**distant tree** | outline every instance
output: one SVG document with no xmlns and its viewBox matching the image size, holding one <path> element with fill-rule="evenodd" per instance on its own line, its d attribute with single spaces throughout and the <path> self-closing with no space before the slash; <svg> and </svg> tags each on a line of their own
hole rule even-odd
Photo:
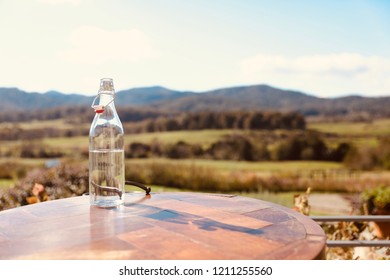
<svg viewBox="0 0 390 280">
<path fill-rule="evenodd" d="M 352 169 L 367 170 L 371 170 L 378 166 L 379 159 L 377 154 L 375 153 L 375 149 L 370 147 L 365 147 L 357 148 L 356 146 L 352 146 L 349 150 L 345 157 L 344 162 L 346 166 Z"/>
<path fill-rule="evenodd" d="M 325 143 L 317 133 L 306 133 L 302 134 L 298 134 L 290 136 L 285 140 L 280 143 L 275 152 L 276 160 L 325 160 L 327 156 L 327 147 Z"/>
<path fill-rule="evenodd" d="M 149 154 L 151 150 L 151 147 L 148 145 L 143 143 L 135 142 L 130 144 L 128 149 L 126 152 L 126 157 L 131 158 L 145 158 L 149 157 Z"/>
<path fill-rule="evenodd" d="M 224 160 L 241 160 L 254 161 L 254 150 L 252 145 L 250 141 L 245 137 L 241 135 L 230 135 L 223 140 L 217 141 L 211 145 L 207 152 L 213 159 Z"/>
<path fill-rule="evenodd" d="M 178 121 L 179 120 L 173 119 L 170 119 L 166 120 L 166 130 L 169 131 L 174 131 L 181 130 L 181 127 Z"/>
<path fill-rule="evenodd" d="M 169 146 L 166 153 L 167 157 L 177 159 L 191 158 L 196 157 L 201 155 L 202 153 L 201 147 L 198 145 L 191 145 L 183 141 L 180 141 L 175 144 Z"/>
<path fill-rule="evenodd" d="M 332 161 L 340 162 L 344 161 L 345 158 L 348 153 L 351 149 L 352 147 L 350 143 L 343 142 L 339 144 L 338 145 L 335 149 L 331 150 L 330 149 L 329 160 Z"/>
</svg>

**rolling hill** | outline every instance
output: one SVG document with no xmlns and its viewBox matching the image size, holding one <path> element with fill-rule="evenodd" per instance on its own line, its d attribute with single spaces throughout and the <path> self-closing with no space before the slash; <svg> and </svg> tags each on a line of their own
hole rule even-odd
<svg viewBox="0 0 390 280">
<path fill-rule="evenodd" d="M 366 113 L 372 115 L 390 115 L 390 97 L 365 97 L 354 95 L 337 98 L 321 98 L 296 91 L 284 90 L 264 85 L 253 85 L 218 89 L 205 92 L 186 92 L 176 91 L 157 86 L 131 89 L 117 92 L 116 101 L 117 106 L 124 107 L 130 106 L 155 110 L 170 112 L 195 111 L 260 110 L 285 111 L 297 111 L 307 115 L 343 115 L 351 113 Z M 80 94 L 65 94 L 53 91 L 45 93 L 28 93 L 15 88 L 0 88 L 0 112 L 49 109 L 62 106 L 89 106 L 94 98 Z"/>
</svg>

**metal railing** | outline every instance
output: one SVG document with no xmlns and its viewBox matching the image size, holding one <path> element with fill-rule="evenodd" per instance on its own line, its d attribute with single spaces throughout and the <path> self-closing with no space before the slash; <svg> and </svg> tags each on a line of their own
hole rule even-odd
<svg viewBox="0 0 390 280">
<path fill-rule="evenodd" d="M 390 222 L 390 215 L 367 215 L 365 216 L 310 216 L 310 218 L 319 223 L 332 222 Z M 326 244 L 329 247 L 390 247 L 390 240 L 327 240 Z"/>
</svg>

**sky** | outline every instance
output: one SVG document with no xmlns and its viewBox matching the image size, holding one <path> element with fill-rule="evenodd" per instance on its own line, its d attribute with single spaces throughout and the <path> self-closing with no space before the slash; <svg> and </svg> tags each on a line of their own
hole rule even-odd
<svg viewBox="0 0 390 280">
<path fill-rule="evenodd" d="M 333 97 L 355 94 L 366 96 L 390 96 L 390 1 L 384 0 L 273 0 L 89 0 L 0 0 L 0 87 L 15 87 L 30 92 L 45 92 L 54 90 L 66 93 L 96 94 L 99 86 L 99 79 L 107 77 L 113 78 L 116 90 L 158 85 L 175 90 L 200 92 L 220 88 L 261 84 L 265 84 L 283 89 L 290 89 L 321 97 Z"/>
</svg>

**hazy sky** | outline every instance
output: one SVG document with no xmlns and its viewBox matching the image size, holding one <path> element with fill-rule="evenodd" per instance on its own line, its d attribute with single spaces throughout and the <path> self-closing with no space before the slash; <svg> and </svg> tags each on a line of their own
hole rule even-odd
<svg viewBox="0 0 390 280">
<path fill-rule="evenodd" d="M 320 96 L 335 96 L 358 93 L 368 96 L 390 95 L 390 1 L 328 0 L 319 1 L 307 0 L 277 0 L 271 1 L 249 0 L 81 0 L 0 0 L 0 87 L 17 87 L 23 90 L 42 92 L 53 90 L 69 93 L 95 94 L 101 77 L 112 77 L 117 90 L 143 86 L 159 85 L 178 90 L 201 91 L 225 87 L 258 84 L 266 84 L 284 89 L 293 89 Z"/>
</svg>

